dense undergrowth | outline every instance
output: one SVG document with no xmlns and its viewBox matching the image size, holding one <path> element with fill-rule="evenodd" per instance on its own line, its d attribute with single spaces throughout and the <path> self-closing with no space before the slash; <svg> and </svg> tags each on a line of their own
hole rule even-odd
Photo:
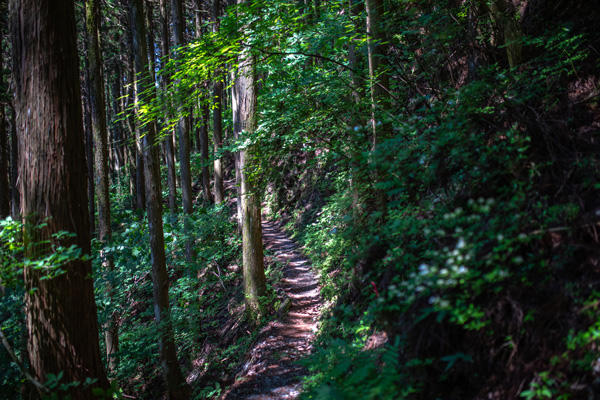
<svg viewBox="0 0 600 400">
<path fill-rule="evenodd" d="M 512 70 L 503 59 L 503 48 L 492 45 L 493 26 L 481 20 L 476 50 L 481 58 L 475 74 L 469 77 L 461 40 L 467 33 L 467 10 L 442 1 L 437 7 L 400 7 L 392 13 L 400 25 L 390 25 L 391 76 L 398 76 L 394 112 L 381 117 L 393 123 L 393 135 L 381 141 L 375 151 L 368 151 L 359 138 L 369 130 L 367 123 L 338 117 L 353 113 L 347 103 L 351 93 L 330 91 L 328 96 L 296 94 L 293 109 L 283 111 L 279 99 L 295 91 L 295 80 L 272 80 L 263 98 L 268 136 L 274 153 L 264 165 L 271 174 L 270 209 L 289 218 L 288 229 L 296 234 L 320 273 L 323 292 L 331 304 L 323 319 L 316 352 L 305 361 L 312 374 L 306 380 L 304 398 L 322 399 L 413 398 L 427 399 L 590 398 L 597 392 L 599 299 L 598 238 L 596 230 L 598 186 L 597 128 L 597 34 L 586 30 L 583 22 L 573 19 L 581 9 L 577 5 L 541 25 L 531 15 L 522 40 L 527 60 Z M 319 140 L 306 133 L 301 145 L 291 142 L 285 130 L 298 121 L 297 110 L 307 110 L 300 119 L 316 130 L 319 123 L 339 132 L 339 137 L 327 136 L 326 150 L 309 151 Z M 325 86 L 332 67 L 324 63 L 315 67 L 312 79 Z M 385 194 L 387 206 L 384 212 L 375 205 L 378 191 Z M 316 117 L 311 107 L 325 103 L 345 108 L 326 108 Z"/>
<path fill-rule="evenodd" d="M 599 397 L 600 361 L 600 273 L 598 132 L 600 127 L 598 9 L 593 2 L 517 1 L 522 60 L 511 67 L 499 23 L 490 11 L 491 1 L 389 1 L 383 24 L 386 33 L 385 72 L 390 78 L 389 101 L 375 107 L 377 126 L 392 128 L 373 145 L 364 12 L 355 2 L 331 2 L 312 11 L 284 1 L 256 2 L 222 18 L 220 33 L 208 33 L 182 52 L 177 78 L 191 102 L 197 102 L 198 84 L 236 60 L 242 41 L 250 46 L 259 78 L 259 127 L 255 135 L 226 143 L 225 153 L 255 144 L 256 183 L 262 185 L 271 217 L 284 220 L 319 272 L 325 306 L 314 352 L 302 362 L 308 368 L 303 399 L 587 399 Z M 183 262 L 183 221 L 164 215 L 174 329 L 180 355 L 199 398 L 219 396 L 222 386 L 231 382 L 256 333 L 244 322 L 240 278 L 240 239 L 228 207 L 196 207 L 189 233 L 195 240 L 196 262 Z M 121 346 L 118 369 L 112 375 L 125 393 L 136 392 L 147 399 L 163 385 L 158 371 L 156 329 L 152 321 L 150 267 L 146 224 L 136 212 L 126 210 L 124 198 L 114 198 L 114 239 L 107 249 L 115 262 L 115 273 L 101 273 L 100 260 L 95 260 L 96 297 L 102 323 L 115 311 L 119 316 Z M 22 289 L 15 277 L 0 302 L 3 330 L 19 355 L 24 353 Z M 17 393 L 22 379 L 5 352 L 0 352 L 0 365 L 4 370 L 1 395 Z M 19 254 L 18 225 L 4 221 L 1 254 Z M 272 287 L 267 302 L 276 310 L 278 299 Z M 250 33 L 240 39 L 237 27 L 246 24 Z M 269 274 L 271 286 L 279 279 L 275 270 Z M 2 264 L 19 266 L 18 257 Z M 113 286 L 114 297 L 107 296 L 107 286 Z M 349 49 L 356 53 L 351 67 Z M 80 256 L 65 250 L 64 257 Z"/>
<path fill-rule="evenodd" d="M 165 244 L 170 284 L 171 317 L 180 360 L 194 389 L 193 398 L 201 399 L 218 396 L 234 377 L 256 337 L 259 327 L 269 320 L 280 301 L 275 288 L 280 278 L 279 268 L 267 252 L 268 268 L 268 297 L 263 300 L 270 305 L 258 326 L 246 320 L 241 281 L 241 241 L 231 209 L 226 205 L 206 207 L 199 204 L 191 218 L 189 234 L 194 240 L 195 259 L 193 263 L 186 262 L 184 255 L 184 230 L 181 218 L 164 215 Z M 109 373 L 117 394 L 131 395 L 135 393 L 136 398 L 153 399 L 165 390 L 158 359 L 159 331 L 154 320 L 148 226 L 141 214 L 129 208 L 130 198 L 116 195 L 123 192 L 113 187 L 115 196 L 113 200 L 113 239 L 103 247 L 103 254 L 114 261 L 114 271 L 107 271 L 101 264 L 99 243 L 95 241 L 93 251 L 93 267 L 102 345 L 107 321 L 114 316 L 118 322 L 119 347 L 117 368 Z M 60 267 L 64 262 L 82 256 L 76 248 L 54 249 L 48 257 L 38 260 L 23 260 L 22 250 L 21 223 L 8 219 L 2 222 L 0 254 L 2 258 L 3 294 L 0 311 L 2 319 L 2 331 L 19 359 L 26 363 L 25 338 L 26 334 L 23 307 L 24 290 L 20 273 L 24 263 L 31 267 L 39 266 L 49 271 L 48 279 L 60 275 Z M 26 380 L 6 351 L 1 351 L 0 364 L 3 370 L 0 391 L 1 398 L 18 398 Z M 70 382 L 62 382 L 60 375 L 47 385 L 59 398 L 63 398 Z"/>
</svg>

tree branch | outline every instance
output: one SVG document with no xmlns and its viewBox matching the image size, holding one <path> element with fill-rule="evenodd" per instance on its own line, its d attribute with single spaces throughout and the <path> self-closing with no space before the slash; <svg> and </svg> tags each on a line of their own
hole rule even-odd
<svg viewBox="0 0 600 400">
<path fill-rule="evenodd" d="M 45 393 L 46 394 L 50 393 L 49 389 L 37 380 L 30 374 L 16 355 L 12 349 L 8 340 L 0 327 L 0 339 L 4 347 L 13 361 L 17 366 L 20 371 L 37 389 L 39 394 Z"/>
</svg>

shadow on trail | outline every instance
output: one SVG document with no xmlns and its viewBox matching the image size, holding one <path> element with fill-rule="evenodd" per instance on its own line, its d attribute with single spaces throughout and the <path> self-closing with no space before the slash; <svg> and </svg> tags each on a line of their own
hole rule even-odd
<svg viewBox="0 0 600 400">
<path fill-rule="evenodd" d="M 223 398 L 227 400 L 240 399 L 264 400 L 271 399 L 296 399 L 299 394 L 301 378 L 307 371 L 295 362 L 310 352 L 322 301 L 316 276 L 313 272 L 307 259 L 302 256 L 296 244 L 284 234 L 275 223 L 263 220 L 262 225 L 264 246 L 275 254 L 275 258 L 283 265 L 282 288 L 291 301 L 288 313 L 281 320 L 273 321 L 262 329 L 257 343 L 251 351 L 249 359 L 244 365 L 235 382 Z"/>
</svg>

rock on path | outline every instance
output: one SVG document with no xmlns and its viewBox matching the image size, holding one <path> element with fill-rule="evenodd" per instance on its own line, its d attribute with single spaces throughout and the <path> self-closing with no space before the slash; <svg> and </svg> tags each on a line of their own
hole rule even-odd
<svg viewBox="0 0 600 400">
<path fill-rule="evenodd" d="M 311 349 L 311 343 L 314 337 L 322 301 L 319 292 L 318 281 L 307 259 L 302 256 L 297 246 L 275 223 L 262 220 L 264 246 L 273 252 L 277 260 L 284 265 L 283 272 L 282 287 L 291 302 L 288 313 L 281 320 L 273 321 L 261 330 L 258 341 L 252 349 L 248 360 L 244 365 L 235 382 L 222 398 L 227 400 L 240 399 L 257 400 L 280 399 L 295 399 L 299 395 L 301 379 L 306 373 L 305 369 L 294 362 L 308 354 Z"/>
</svg>

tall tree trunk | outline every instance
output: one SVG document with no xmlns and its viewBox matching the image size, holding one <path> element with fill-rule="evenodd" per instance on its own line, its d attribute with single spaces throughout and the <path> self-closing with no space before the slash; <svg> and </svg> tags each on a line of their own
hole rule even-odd
<svg viewBox="0 0 600 400">
<path fill-rule="evenodd" d="M 121 91 L 122 79 L 121 69 L 116 59 L 113 66 L 114 70 L 114 78 L 111 83 L 112 90 L 112 99 L 111 104 L 113 117 L 116 120 L 113 120 L 114 142 L 114 146 L 115 158 L 117 162 L 117 170 L 122 170 L 125 164 L 125 154 L 124 149 L 125 143 L 122 125 L 117 116 L 120 112 L 119 103 L 118 99 L 121 97 L 122 93 Z"/>
<path fill-rule="evenodd" d="M 241 184 L 242 180 L 240 166 L 240 151 L 234 153 L 234 164 L 236 188 L 236 209 L 237 211 L 236 216 L 238 232 L 241 234 L 242 230 L 242 207 Z M 238 121 L 238 108 L 237 91 L 235 71 L 231 71 L 231 79 L 234 83 L 231 89 L 231 106 L 232 112 L 233 134 L 233 139 L 235 143 L 239 139 L 240 129 L 240 125 Z"/>
<path fill-rule="evenodd" d="M 171 215 L 175 215 L 177 211 L 176 196 L 176 171 L 174 153 L 173 130 L 170 130 L 165 141 L 165 149 L 167 165 L 167 180 L 169 191 L 168 203 Z M 163 64 L 161 67 L 165 68 L 165 64 L 169 57 L 170 52 L 169 51 L 170 44 L 169 35 L 169 22 L 166 0 L 160 0 L 160 11 L 161 29 L 160 33 L 161 39 L 161 49 Z M 162 92 L 166 94 L 169 82 L 169 77 L 167 72 L 163 71 L 163 76 L 161 83 Z M 169 119 L 170 115 L 166 115 L 166 118 Z"/>
<path fill-rule="evenodd" d="M 136 134 L 135 147 L 135 153 L 136 171 L 135 175 L 136 181 L 135 189 L 136 197 L 136 210 L 144 210 L 146 202 L 144 179 L 144 170 L 145 172 L 142 144 L 138 136 Z M 139 128 L 136 127 L 136 133 Z"/>
<path fill-rule="evenodd" d="M 181 185 L 182 191 L 182 201 L 184 214 L 184 235 L 186 236 L 185 245 L 185 255 L 188 262 L 193 260 L 193 240 L 189 237 L 190 227 L 190 217 L 192 213 L 192 195 L 191 180 L 190 157 L 190 146 L 189 121 L 183 114 L 184 110 L 181 104 L 178 104 L 178 120 L 177 129 L 179 141 Z M 171 10 L 174 44 L 175 48 L 182 46 L 184 43 L 183 32 L 185 28 L 181 0 L 171 0 Z"/>
<path fill-rule="evenodd" d="M 14 220 L 20 216 L 20 191 L 17 184 L 19 156 L 18 145 L 18 140 L 16 126 L 16 119 L 14 107 L 11 104 L 10 111 L 10 134 L 11 144 L 10 148 L 11 158 L 10 174 L 11 196 L 11 214 Z"/>
<path fill-rule="evenodd" d="M 511 1 L 503 0 L 493 0 L 490 5 L 491 13 L 494 20 L 502 30 L 507 57 L 510 67 L 513 68 L 521 63 L 522 59 L 522 30 L 515 16 L 516 12 L 514 5 Z"/>
<path fill-rule="evenodd" d="M 83 119 L 84 123 L 85 145 L 85 149 L 87 168 L 88 172 L 87 179 L 88 208 L 90 223 L 90 231 L 92 235 L 95 233 L 95 209 L 94 168 L 94 144 L 92 127 L 90 107 L 89 89 L 83 87 L 84 92 L 82 100 Z M 86 73 L 85 86 L 89 86 L 89 79 L 87 79 L 87 72 Z M 87 61 L 86 63 L 86 70 L 87 70 Z"/>
<path fill-rule="evenodd" d="M 5 105 L 0 103 L 0 218 L 4 218 L 10 215 L 10 202 L 9 171 L 9 164 L 8 160 L 9 154 L 9 146 L 8 133 L 6 128 L 5 111 Z M 0 87 L 4 87 L 4 67 L 3 63 L 4 57 L 4 51 L 0 50 Z M 0 42 L 2 42 L 2 38 L 0 35 Z M 0 93 L 2 96 L 5 93 Z M 1 35 L 4 32 L 0 32 Z"/>
<path fill-rule="evenodd" d="M 207 203 L 211 203 L 213 200 L 211 193 L 210 186 L 209 157 L 209 140 L 208 136 L 209 122 L 209 118 L 210 112 L 208 103 L 203 103 L 200 107 L 202 122 L 199 135 L 200 136 L 201 158 L 203 163 L 202 172 L 202 190 L 204 199 Z"/>
<path fill-rule="evenodd" d="M 266 284 L 264 268 L 261 218 L 260 197 L 256 190 L 252 169 L 254 161 L 252 157 L 252 147 L 240 151 L 238 160 L 241 178 L 242 238 L 243 244 L 243 265 L 244 289 L 247 309 L 253 319 L 257 318 L 261 311 L 260 298 L 266 294 Z M 239 69 L 237 78 L 234 85 L 236 104 L 236 124 L 235 129 L 238 136 L 242 131 L 246 134 L 251 134 L 256 130 L 257 122 L 257 106 L 256 77 L 254 60 L 248 49 L 244 49 L 239 58 Z M 245 0 L 238 0 L 238 4 L 243 3 Z"/>
<path fill-rule="evenodd" d="M 91 116 L 90 79 L 88 71 L 89 69 L 89 62 L 86 57 L 84 61 L 83 80 L 83 84 L 81 88 L 82 94 L 82 105 L 85 140 L 85 150 L 88 174 L 87 179 L 88 206 L 90 225 L 90 231 L 93 236 L 95 232 L 95 199 L 94 195 L 95 191 L 94 187 L 95 183 L 94 178 L 94 143 Z M 88 44 L 85 39 L 83 43 L 85 53 L 88 53 Z"/>
<path fill-rule="evenodd" d="M 86 28 L 87 50 L 89 85 L 89 96 L 92 125 L 95 147 L 94 170 L 98 215 L 98 229 L 97 236 L 102 246 L 100 253 L 103 267 L 110 273 L 114 268 L 114 264 L 110 256 L 104 251 L 103 247 L 108 244 L 112 237 L 110 207 L 109 187 L 108 152 L 108 135 L 106 115 L 106 107 L 102 58 L 99 35 L 100 13 L 99 0 L 86 0 Z M 117 315 L 114 311 L 109 317 L 105 329 L 106 354 L 110 371 L 115 372 L 118 364 L 117 354 L 118 350 L 118 334 Z M 113 292 L 112 283 L 108 283 L 108 298 L 113 299 Z M 114 305 L 113 300 L 110 305 Z"/>
<path fill-rule="evenodd" d="M 6 122 L 5 105 L 0 102 L 0 219 L 9 216 L 11 212 L 10 197 L 9 160 L 10 151 L 9 150 L 9 134 Z M 5 27 L 3 23 L 0 27 L 0 45 L 2 46 L 0 49 L 0 89 L 1 87 L 0 96 L 4 97 L 5 80 L 4 71 L 4 60 L 5 54 L 3 38 L 5 34 Z"/>
<path fill-rule="evenodd" d="M 160 331 L 160 342 L 161 362 L 167 387 L 168 398 L 172 400 L 188 400 L 190 393 L 189 387 L 185 383 L 177 359 L 172 324 L 170 316 L 170 309 L 168 289 L 169 285 L 166 263 L 162 217 L 162 201 L 160 175 L 158 159 L 158 148 L 154 145 L 155 133 L 152 124 L 144 125 L 140 124 L 139 133 L 143 137 L 144 147 L 144 172 L 147 196 L 147 210 L 150 238 L 155 319 Z M 146 33 L 144 22 L 143 4 L 142 0 L 129 0 L 134 48 L 136 78 L 135 83 L 135 94 L 136 110 L 139 114 L 139 104 L 150 100 L 148 96 L 153 96 L 154 91 L 148 90 L 148 60 L 146 52 Z"/>
<path fill-rule="evenodd" d="M 371 122 L 372 134 L 371 143 L 373 150 L 376 146 L 378 137 L 388 137 L 391 133 L 391 126 L 388 122 L 383 122 L 378 118 L 387 107 L 389 98 L 386 94 L 385 89 L 389 90 L 389 80 L 387 71 L 385 69 L 385 56 L 383 43 L 385 39 L 384 33 L 381 27 L 382 19 L 384 11 L 383 0 L 365 0 L 366 12 L 367 44 L 371 99 L 372 110 L 371 117 Z"/>
<path fill-rule="evenodd" d="M 144 162 L 142 146 L 141 142 L 138 138 L 137 131 L 137 122 L 134 117 L 130 115 L 128 122 L 130 134 L 130 138 L 136 138 L 133 142 L 132 155 L 135 162 L 135 174 L 131 174 L 135 177 L 135 208 L 139 211 L 144 210 L 146 201 L 145 195 L 144 174 Z M 137 81 L 134 63 L 135 55 L 133 34 L 131 30 L 127 30 L 128 54 L 128 81 L 130 84 L 128 88 L 128 98 L 130 102 L 128 105 L 135 101 L 134 87 L 133 83 Z"/>
<path fill-rule="evenodd" d="M 382 139 L 389 138 L 392 133 L 392 127 L 390 122 L 386 120 L 385 113 L 390 108 L 390 99 L 386 92 L 389 88 L 389 78 L 386 66 L 384 49 L 385 35 L 381 25 L 383 20 L 384 8 L 383 0 L 365 0 L 366 13 L 367 43 L 367 47 L 371 103 L 371 151 L 375 152 L 378 142 Z M 372 188 L 374 198 L 373 206 L 382 216 L 386 214 L 387 207 L 385 194 L 381 189 Z M 372 182 L 377 182 L 381 179 L 376 167 L 371 174 L 371 178 Z"/>
<path fill-rule="evenodd" d="M 135 117 L 129 112 L 124 120 L 124 125 L 126 129 L 126 136 L 124 140 L 124 150 L 128 161 L 126 164 L 129 171 L 129 190 L 131 202 L 131 209 L 134 210 L 138 209 L 138 181 L 137 177 L 138 173 L 137 162 L 138 162 L 137 151 L 137 143 L 135 135 Z M 129 110 L 133 102 L 133 82 L 134 78 L 133 57 L 133 43 L 131 29 L 125 29 L 126 33 L 125 36 L 126 42 L 122 45 L 127 48 L 127 52 L 119 57 L 122 65 L 125 67 L 123 79 L 127 82 L 127 86 L 122 85 L 122 94 L 120 102 L 121 110 Z"/>
<path fill-rule="evenodd" d="M 208 102 L 206 100 L 207 95 L 204 95 L 199 102 L 199 112 L 201 120 L 201 125 L 198 132 L 198 151 L 201 155 L 203 165 L 201 175 L 201 182 L 203 199 L 207 204 L 213 201 L 210 189 L 209 154 L 209 144 L 208 135 L 210 111 Z M 196 38 L 200 38 L 202 34 L 201 0 L 196 0 L 195 3 L 196 7 L 195 16 L 195 30 Z M 204 93 L 208 93 L 208 86 L 207 82 L 202 82 Z"/>
<path fill-rule="evenodd" d="M 216 78 L 213 82 L 213 134 L 214 156 L 214 191 L 215 203 L 219 204 L 224 201 L 223 168 L 223 158 L 217 155 L 221 151 L 223 137 L 222 120 L 222 109 L 223 87 L 223 83 L 219 73 L 217 71 Z M 219 26 L 220 0 L 213 0 L 211 11 L 211 19 L 213 32 L 218 32 Z"/>
<path fill-rule="evenodd" d="M 10 215 L 10 197 L 8 161 L 9 149 L 8 142 L 9 144 L 5 120 L 5 108 L 3 104 L 0 104 L 0 219 Z M 0 69 L 2 69 L 2 65 L 0 63 Z"/>
<path fill-rule="evenodd" d="M 51 250 L 50 244 L 40 244 L 46 240 L 55 245 L 77 245 L 84 254 L 90 254 L 91 249 L 86 189 L 86 167 L 84 152 L 78 60 L 75 35 L 74 2 L 66 0 L 49 2 L 32 0 L 11 0 L 11 7 L 16 95 L 16 113 L 20 143 L 21 199 L 24 217 L 28 223 L 24 230 L 27 257 L 37 257 Z M 83 381 L 87 378 L 98 379 L 91 387 L 82 385 L 69 389 L 72 399 L 92 399 L 92 386 L 106 389 L 108 384 L 100 356 L 97 316 L 90 261 L 76 260 L 63 266 L 64 273 L 52 279 L 42 279 L 46 273 L 38 269 L 26 268 L 24 274 L 28 338 L 28 350 L 32 370 L 36 378 L 43 382 L 49 374 L 63 373 L 63 382 Z M 74 232 L 75 236 L 71 238 L 56 239 L 53 234 L 60 231 Z M 43 221 L 47 224 L 41 229 L 31 228 Z"/>
</svg>

